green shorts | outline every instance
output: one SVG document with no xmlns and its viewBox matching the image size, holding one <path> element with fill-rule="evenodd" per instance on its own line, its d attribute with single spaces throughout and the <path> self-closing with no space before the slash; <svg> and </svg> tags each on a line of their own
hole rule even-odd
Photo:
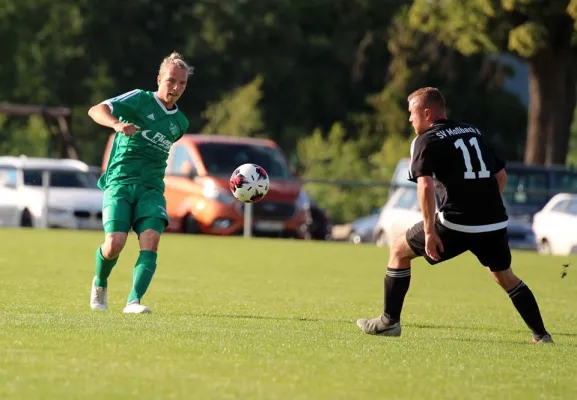
<svg viewBox="0 0 577 400">
<path fill-rule="evenodd" d="M 105 233 L 118 232 L 123 232 L 128 233 L 131 228 L 139 235 L 146 229 L 153 229 L 162 234 L 168 223 L 168 218 L 166 210 L 166 201 L 163 193 L 156 189 L 136 184 L 130 184 L 128 185 L 113 185 L 106 188 L 103 197 L 103 214 L 102 221 Z"/>
</svg>

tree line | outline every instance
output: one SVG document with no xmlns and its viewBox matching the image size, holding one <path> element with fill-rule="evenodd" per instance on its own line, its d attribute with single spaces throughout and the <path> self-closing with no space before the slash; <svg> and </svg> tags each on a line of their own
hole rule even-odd
<svg viewBox="0 0 577 400">
<path fill-rule="evenodd" d="M 577 72 L 577 0 L 527 1 L 473 0 L 469 1 L 387 0 L 313 0 L 298 2 L 287 0 L 167 0 L 160 2 L 133 0 L 128 2 L 79 0 L 3 0 L 0 12 L 0 36 L 6 39 L 0 47 L 0 102 L 68 106 L 73 110 L 71 131 L 79 145 L 83 160 L 98 165 L 108 133 L 88 120 L 86 112 L 91 105 L 134 88 L 154 90 L 160 60 L 175 49 L 183 54 L 196 70 L 179 105 L 191 122 L 190 132 L 269 137 L 277 141 L 302 176 L 310 178 L 388 180 L 399 158 L 408 156 L 411 135 L 405 96 L 419 86 L 437 86 L 445 93 L 450 117 L 476 124 L 506 159 L 544 164 L 565 163 L 570 152 L 570 128 L 574 116 Z M 0 116 L 0 153 L 46 156 L 50 152 L 48 134 L 40 119 Z M 308 190 L 338 220 L 349 220 L 383 204 L 384 196 L 376 189 L 366 196 L 359 196 L 358 190 L 315 185 Z M 517 96 L 504 89 L 504 82 L 514 71 L 497 56 L 508 52 L 525 61 L 529 68 L 530 105 L 528 109 Z"/>
</svg>

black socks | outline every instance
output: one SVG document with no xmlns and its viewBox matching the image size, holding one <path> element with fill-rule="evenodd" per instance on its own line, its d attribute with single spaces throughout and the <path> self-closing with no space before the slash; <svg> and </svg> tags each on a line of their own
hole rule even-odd
<svg viewBox="0 0 577 400">
<path fill-rule="evenodd" d="M 531 290 L 527 287 L 523 281 L 520 281 L 520 283 L 507 292 L 513 303 L 513 304 L 527 325 L 536 337 L 541 337 L 548 334 L 545 328 L 537 302 Z"/>
<path fill-rule="evenodd" d="M 392 323 L 399 322 L 405 296 L 409 288 L 411 276 L 411 269 L 394 269 L 388 268 L 384 280 L 384 316 Z"/>
</svg>

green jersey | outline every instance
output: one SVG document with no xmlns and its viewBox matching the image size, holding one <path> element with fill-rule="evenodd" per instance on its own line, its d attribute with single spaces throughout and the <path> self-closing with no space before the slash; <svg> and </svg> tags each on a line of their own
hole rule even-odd
<svg viewBox="0 0 577 400">
<path fill-rule="evenodd" d="M 103 190 L 112 185 L 119 185 L 138 184 L 158 189 L 164 193 L 164 179 L 170 147 L 183 136 L 189 126 L 189 122 L 176 106 L 170 110 L 165 107 L 154 92 L 137 89 L 103 102 L 109 106 L 113 115 L 121 122 L 133 124 L 141 128 L 134 135 L 128 136 L 117 132 L 110 153 L 106 171 L 99 180 L 98 185 Z"/>
</svg>

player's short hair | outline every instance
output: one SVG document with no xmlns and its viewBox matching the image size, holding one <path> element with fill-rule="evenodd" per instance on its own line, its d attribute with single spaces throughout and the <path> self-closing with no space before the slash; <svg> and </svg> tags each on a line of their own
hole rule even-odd
<svg viewBox="0 0 577 400">
<path fill-rule="evenodd" d="M 439 106 L 444 109 L 445 107 L 445 101 L 443 96 L 439 89 L 432 87 L 423 87 L 413 92 L 408 96 L 407 101 L 411 101 L 413 99 L 418 97 L 422 97 L 423 103 L 426 104 L 435 104 Z"/>
<path fill-rule="evenodd" d="M 159 69 L 159 74 L 162 74 L 163 70 L 170 65 L 172 65 L 182 69 L 186 71 L 188 75 L 192 75 L 194 71 L 194 67 L 188 65 L 181 54 L 177 52 L 172 52 L 169 56 L 165 57 L 162 62 Z"/>
</svg>

